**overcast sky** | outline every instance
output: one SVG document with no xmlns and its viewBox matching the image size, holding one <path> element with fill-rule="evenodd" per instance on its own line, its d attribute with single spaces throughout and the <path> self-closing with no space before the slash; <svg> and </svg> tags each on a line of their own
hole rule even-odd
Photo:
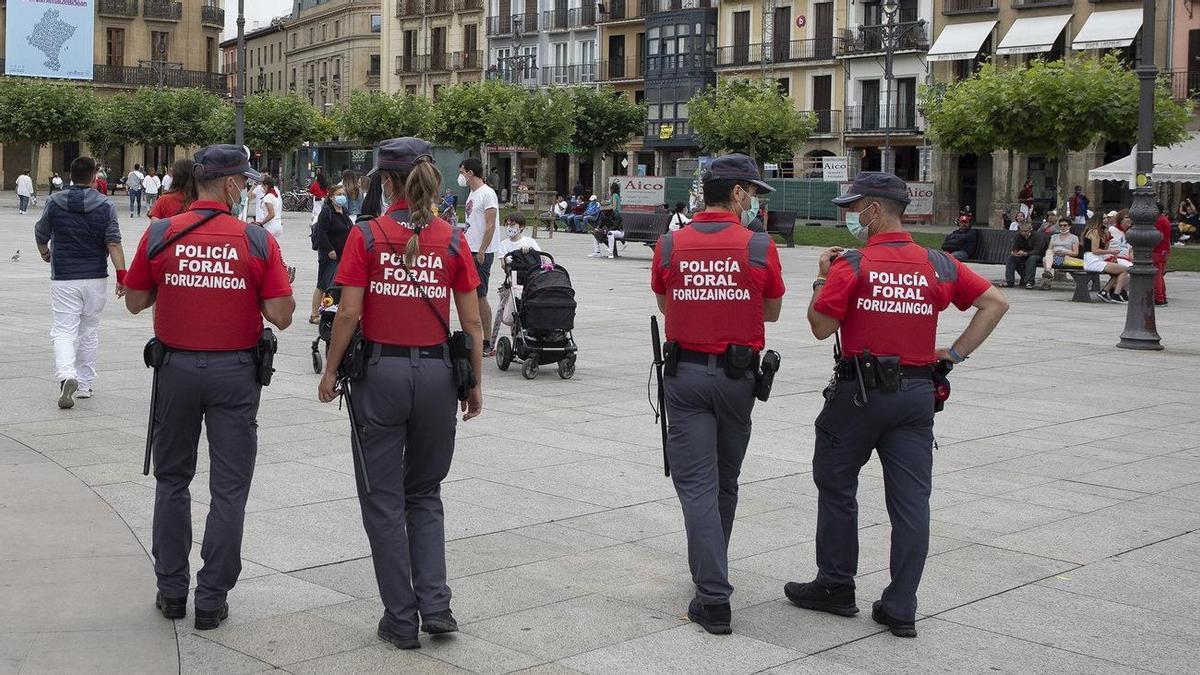
<svg viewBox="0 0 1200 675">
<path fill-rule="evenodd" d="M 248 32 L 258 25 L 265 25 L 271 18 L 290 13 L 293 0 L 244 0 L 246 23 L 246 31 Z M 224 37 L 236 37 L 237 0 L 225 0 L 226 26 Z"/>
</svg>

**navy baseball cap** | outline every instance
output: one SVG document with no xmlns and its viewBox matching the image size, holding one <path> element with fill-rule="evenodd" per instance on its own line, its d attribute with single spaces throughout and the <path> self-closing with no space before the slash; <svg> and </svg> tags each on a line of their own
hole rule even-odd
<svg viewBox="0 0 1200 675">
<path fill-rule="evenodd" d="M 204 147 L 194 155 L 194 162 L 201 168 L 204 177 L 212 178 L 236 175 L 242 175 L 249 179 L 257 181 L 261 180 L 261 174 L 252 168 L 249 162 L 250 158 L 249 149 L 244 146 L 228 144 L 217 144 Z"/>
<path fill-rule="evenodd" d="M 749 182 L 757 187 L 760 192 L 774 192 L 773 188 L 763 181 L 756 162 L 749 156 L 739 153 L 733 153 L 719 156 L 708 162 L 701 177 L 701 183 L 719 180 L 729 180 Z"/>
<path fill-rule="evenodd" d="M 378 144 L 376 164 L 366 175 L 371 176 L 381 170 L 397 170 L 402 171 L 411 170 L 420 158 L 433 159 L 431 143 L 421 139 L 410 137 L 404 137 L 385 140 Z"/>
<path fill-rule="evenodd" d="M 872 196 L 886 199 L 908 205 L 910 200 L 906 183 L 893 174 L 880 172 L 859 172 L 855 179 L 845 194 L 830 200 L 835 204 L 842 207 L 847 206 L 864 197 Z"/>
</svg>

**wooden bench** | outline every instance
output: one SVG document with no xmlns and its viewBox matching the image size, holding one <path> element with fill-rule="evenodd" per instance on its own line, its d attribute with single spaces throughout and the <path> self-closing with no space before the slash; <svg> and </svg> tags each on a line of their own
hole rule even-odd
<svg viewBox="0 0 1200 675">
<path fill-rule="evenodd" d="M 796 213 L 777 211 L 768 211 L 766 229 L 768 233 L 780 235 L 784 240 L 788 248 L 795 248 L 794 231 L 796 224 Z"/>
<path fill-rule="evenodd" d="M 627 243 L 642 243 L 652 248 L 656 245 L 660 236 L 667 233 L 672 214 L 660 212 L 635 212 L 626 210 L 622 213 L 619 225 L 624 233 L 623 241 Z"/>
</svg>

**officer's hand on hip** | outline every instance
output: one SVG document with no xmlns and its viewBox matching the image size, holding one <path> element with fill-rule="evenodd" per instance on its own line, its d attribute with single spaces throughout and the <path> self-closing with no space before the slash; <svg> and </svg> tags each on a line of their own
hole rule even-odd
<svg viewBox="0 0 1200 675">
<path fill-rule="evenodd" d="M 827 275 L 834 259 L 835 259 L 844 252 L 845 248 L 836 246 L 827 249 L 820 254 L 819 261 L 819 273 L 822 277 Z"/>
<path fill-rule="evenodd" d="M 335 373 L 327 371 L 321 378 L 318 388 L 318 397 L 321 402 L 327 403 L 335 399 L 339 393 L 337 386 Z"/>
<path fill-rule="evenodd" d="M 474 254 L 475 261 L 479 264 L 483 264 L 484 260 L 484 252 L 479 252 Z"/>
<path fill-rule="evenodd" d="M 464 422 L 478 416 L 482 411 L 483 407 L 482 390 L 477 384 L 470 392 L 467 400 L 460 402 L 460 408 L 464 413 L 462 418 Z"/>
</svg>

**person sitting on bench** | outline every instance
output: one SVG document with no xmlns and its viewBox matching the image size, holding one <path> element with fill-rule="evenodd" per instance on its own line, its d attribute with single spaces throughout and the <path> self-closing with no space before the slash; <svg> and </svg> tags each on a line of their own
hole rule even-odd
<svg viewBox="0 0 1200 675">
<path fill-rule="evenodd" d="M 959 218 L 957 229 L 947 234 L 941 248 L 959 261 L 966 261 L 973 257 L 978 243 L 978 233 L 971 226 L 971 219 L 965 216 Z"/>
<path fill-rule="evenodd" d="M 1044 236 L 1033 230 L 1032 224 L 1022 218 L 1017 224 L 1019 229 L 1013 233 L 1010 254 L 1006 263 L 1005 276 L 1005 287 L 1013 287 L 1016 274 L 1020 276 L 1021 285 L 1026 288 L 1031 289 L 1035 287 L 1036 271 L 1042 262 L 1046 247 Z"/>
<path fill-rule="evenodd" d="M 1050 238 L 1045 255 L 1043 259 L 1044 267 L 1043 278 L 1050 279 L 1054 276 L 1053 267 L 1082 267 L 1080 252 L 1081 243 L 1079 237 L 1071 232 L 1072 223 L 1067 217 L 1059 217 L 1058 222 L 1058 231 Z"/>
<path fill-rule="evenodd" d="M 568 223 L 570 231 L 574 232 L 583 233 L 588 231 L 588 227 L 598 221 L 600 213 L 600 204 L 595 195 L 592 195 L 583 214 L 573 215 L 569 217 Z"/>
</svg>

